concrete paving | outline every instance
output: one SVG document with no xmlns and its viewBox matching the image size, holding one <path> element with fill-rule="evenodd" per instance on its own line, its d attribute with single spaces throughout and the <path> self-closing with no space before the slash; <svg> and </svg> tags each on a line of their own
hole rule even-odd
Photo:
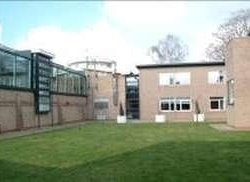
<svg viewBox="0 0 250 182">
<path fill-rule="evenodd" d="M 211 127 L 220 131 L 237 131 L 239 130 L 235 128 L 226 124 L 222 123 L 217 123 L 219 124 L 210 124 Z"/>
</svg>

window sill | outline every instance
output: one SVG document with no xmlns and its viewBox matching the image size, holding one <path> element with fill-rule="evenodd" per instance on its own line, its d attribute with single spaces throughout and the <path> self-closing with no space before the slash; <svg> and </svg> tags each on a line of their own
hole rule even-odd
<svg viewBox="0 0 250 182">
<path fill-rule="evenodd" d="M 208 85 L 225 85 L 227 83 L 222 82 L 224 83 L 208 83 Z"/>
<path fill-rule="evenodd" d="M 168 87 L 172 88 L 177 87 L 190 86 L 192 84 L 184 84 L 180 85 L 182 84 L 178 84 L 176 85 L 158 85 L 161 87 Z"/>
<path fill-rule="evenodd" d="M 225 112 L 227 110 L 211 110 L 210 108 L 209 112 Z"/>
<path fill-rule="evenodd" d="M 188 110 L 176 111 L 177 110 L 173 111 L 168 111 L 160 110 L 160 112 L 165 113 L 187 113 L 192 112 L 192 110 Z"/>
</svg>

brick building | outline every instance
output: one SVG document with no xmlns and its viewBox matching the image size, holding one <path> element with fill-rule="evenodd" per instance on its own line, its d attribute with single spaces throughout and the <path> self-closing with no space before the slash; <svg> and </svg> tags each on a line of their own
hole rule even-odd
<svg viewBox="0 0 250 182">
<path fill-rule="evenodd" d="M 88 70 L 87 77 L 88 83 L 87 90 L 87 94 L 86 113 L 87 119 L 91 120 L 95 119 L 100 120 L 115 120 L 117 116 L 119 113 L 119 107 L 121 103 L 125 109 L 125 76 L 118 73 L 113 74 L 112 72 L 96 70 L 96 71 L 92 70 Z"/>
<path fill-rule="evenodd" d="M 86 70 L 78 71 L 53 63 L 53 55 L 44 51 L 19 51 L 0 45 L 0 132 L 46 126 L 51 126 L 71 122 L 90 120 L 115 120 L 119 112 L 119 106 L 122 105 L 129 120 L 130 119 L 138 119 L 151 122 L 155 121 L 155 115 L 164 115 L 167 121 L 192 121 L 195 115 L 198 111 L 205 116 L 205 121 L 220 122 L 226 122 L 230 125 L 239 128 L 250 128 L 250 110 L 248 106 L 250 95 L 249 89 L 250 75 L 248 71 L 250 68 L 250 54 L 248 50 L 250 49 L 250 37 L 233 39 L 228 46 L 225 62 L 204 62 L 138 65 L 139 75 L 132 74 L 124 75 L 114 72 L 91 70 Z"/>
<path fill-rule="evenodd" d="M 87 70 L 77 71 L 52 62 L 53 58 L 52 54 L 42 50 L 36 51 L 18 51 L 0 44 L 0 133 L 8 131 L 25 129 L 46 126 L 51 126 L 66 123 L 80 121 L 102 119 L 108 120 L 115 119 L 118 114 L 120 102 L 125 109 L 125 76 L 117 73 L 101 71 Z"/>
<path fill-rule="evenodd" d="M 205 114 L 205 119 L 208 121 L 226 121 L 226 81 L 225 66 L 224 62 L 203 62 L 201 63 L 186 63 L 164 64 L 138 65 L 137 67 L 140 73 L 140 118 L 144 121 L 154 121 L 155 117 L 158 114 L 165 115 L 167 120 L 172 121 L 193 121 L 193 115 L 196 111 L 198 105 L 200 111 Z"/>
</svg>

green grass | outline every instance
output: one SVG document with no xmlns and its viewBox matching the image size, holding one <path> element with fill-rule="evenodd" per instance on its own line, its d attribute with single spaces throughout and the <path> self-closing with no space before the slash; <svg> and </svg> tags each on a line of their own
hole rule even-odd
<svg viewBox="0 0 250 182">
<path fill-rule="evenodd" d="M 99 124 L 88 124 L 78 127 L 17 138 L 0 140 L 0 181 L 33 182 L 73 182 L 78 181 L 82 182 L 95 181 L 108 182 L 127 181 L 131 182 L 164 181 L 192 182 L 196 181 L 219 182 L 231 182 L 250 181 L 250 132 L 221 132 L 211 128 L 206 124 L 157 124 L 153 123 L 139 124 L 128 124 L 122 125 L 97 123 Z"/>
</svg>

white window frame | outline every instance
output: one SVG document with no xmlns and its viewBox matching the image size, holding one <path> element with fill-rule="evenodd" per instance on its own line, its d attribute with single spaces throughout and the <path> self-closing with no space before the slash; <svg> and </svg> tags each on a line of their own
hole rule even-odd
<svg viewBox="0 0 250 182">
<path fill-rule="evenodd" d="M 217 96 L 212 96 L 214 97 L 209 97 L 209 108 L 211 112 L 217 111 L 218 112 L 222 112 L 226 110 L 226 102 L 225 97 Z M 211 106 L 211 101 L 218 101 L 218 107 L 220 108 L 216 109 L 212 109 Z M 223 109 L 221 109 L 221 105 L 220 101 L 223 100 Z"/>
<path fill-rule="evenodd" d="M 174 73 L 174 85 L 181 85 L 179 86 L 186 85 L 190 85 L 191 79 L 191 73 L 189 72 L 176 72 L 178 73 Z M 186 83 L 180 83 L 176 84 L 178 83 L 176 82 L 180 80 L 177 80 L 177 77 L 181 75 L 187 77 L 188 77 L 188 82 Z"/>
<path fill-rule="evenodd" d="M 161 98 L 159 101 L 159 108 L 160 112 L 191 112 L 192 110 L 192 105 L 191 98 L 189 97 L 177 97 L 173 98 L 169 97 L 170 98 Z M 161 106 L 162 102 L 165 102 L 163 101 L 168 102 L 169 102 L 169 108 L 171 108 L 171 100 L 174 104 L 174 110 L 162 110 Z M 182 103 L 186 101 L 188 101 L 190 105 L 190 109 L 188 110 L 183 110 L 182 107 Z M 180 110 L 178 110 L 176 109 L 177 101 L 181 102 L 180 103 Z"/>
<path fill-rule="evenodd" d="M 192 106 L 191 99 L 187 97 L 186 98 L 184 97 L 185 98 L 179 97 L 178 99 L 178 96 L 175 100 L 175 110 L 177 112 L 191 112 L 192 110 Z M 188 110 L 183 110 L 182 107 L 182 103 L 186 101 L 188 101 L 190 105 L 190 109 Z M 176 106 L 177 102 L 176 101 L 180 101 L 180 110 L 176 110 Z"/>
<path fill-rule="evenodd" d="M 159 73 L 159 85 L 162 86 L 179 86 L 190 85 L 191 83 L 191 73 L 189 72 L 176 72 L 174 73 Z M 178 75 L 182 75 L 180 74 L 188 74 L 186 75 L 190 78 L 189 79 L 188 83 L 177 84 L 177 79 Z M 172 78 L 173 82 L 170 81 Z"/>
<path fill-rule="evenodd" d="M 159 85 L 162 86 L 173 86 L 174 85 L 174 77 L 173 73 L 159 73 Z M 173 84 L 170 84 L 170 78 L 172 78 L 173 80 Z"/>
<path fill-rule="evenodd" d="M 208 84 L 215 84 L 216 85 L 225 84 L 226 77 L 225 72 L 224 70 L 215 70 L 211 71 L 208 71 L 208 75 L 207 73 L 208 77 Z M 218 76 L 217 81 L 213 82 L 209 79 L 211 78 L 210 74 L 211 74 L 214 73 L 218 74 Z M 222 72 L 223 80 L 221 83 L 219 80 L 220 72 Z"/>
<path fill-rule="evenodd" d="M 175 99 L 173 98 L 162 98 L 161 100 L 160 98 L 159 105 L 159 110 L 162 112 L 174 112 L 175 111 Z M 169 103 L 169 108 L 171 108 L 171 102 L 173 102 L 174 104 L 174 110 L 168 109 L 170 110 L 162 110 L 161 106 L 162 102 L 169 102 L 168 105 Z"/>
</svg>

